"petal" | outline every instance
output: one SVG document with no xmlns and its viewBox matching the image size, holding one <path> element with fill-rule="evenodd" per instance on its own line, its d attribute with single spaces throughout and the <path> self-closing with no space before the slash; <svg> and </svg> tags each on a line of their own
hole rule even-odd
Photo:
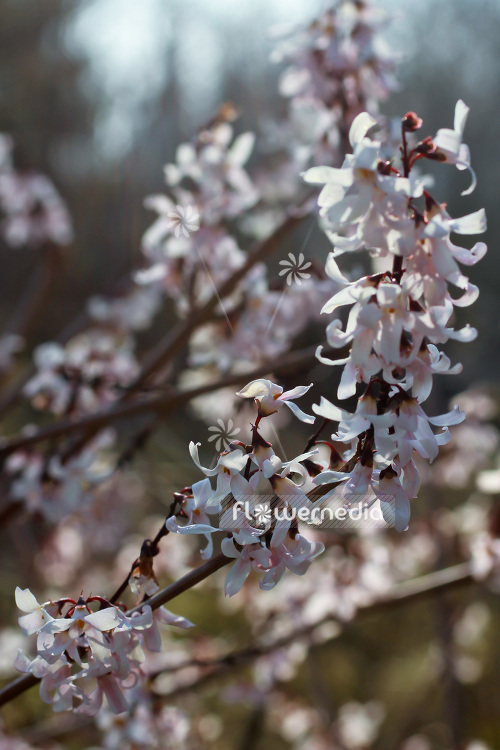
<svg viewBox="0 0 500 750">
<path fill-rule="evenodd" d="M 122 622 L 122 619 L 119 615 L 117 608 L 113 607 L 106 607 L 106 608 L 97 612 L 85 616 L 85 621 L 93 627 L 101 631 L 107 631 L 112 630 Z"/>
<path fill-rule="evenodd" d="M 252 381 L 239 391 L 235 395 L 245 398 L 251 398 L 264 397 L 270 395 L 281 394 L 283 389 L 274 384 L 269 380 L 261 378 Z"/>
<path fill-rule="evenodd" d="M 465 412 L 462 412 L 457 404 L 453 409 L 453 410 L 445 414 L 439 416 L 433 417 L 427 417 L 428 421 L 432 424 L 436 426 L 441 426 L 441 427 L 459 424 L 464 421 L 465 417 Z"/>
<path fill-rule="evenodd" d="M 217 468 L 212 469 L 208 469 L 202 466 L 199 459 L 198 447 L 202 444 L 197 442 L 196 444 L 192 441 L 190 441 L 189 446 L 189 451 L 192 459 L 195 464 L 205 475 L 209 476 L 213 476 L 217 474 Z"/>
<path fill-rule="evenodd" d="M 455 108 L 454 123 L 454 130 L 458 132 L 462 136 L 464 131 L 466 122 L 470 109 L 462 99 L 458 100 Z"/>
<path fill-rule="evenodd" d="M 249 562 L 240 558 L 233 565 L 227 575 L 225 581 L 225 595 L 230 597 L 239 592 L 243 584 L 249 575 L 251 566 Z"/>
<path fill-rule="evenodd" d="M 15 599 L 17 607 L 22 611 L 28 613 L 32 612 L 40 608 L 40 605 L 34 596 L 28 588 L 23 590 L 19 587 L 16 587 L 15 594 Z"/>
<path fill-rule="evenodd" d="M 98 678 L 99 687 L 102 689 L 107 699 L 111 711 L 116 714 L 124 713 L 129 711 L 130 707 L 124 696 L 122 691 L 119 686 L 117 679 L 111 675 L 105 675 Z"/>
<path fill-rule="evenodd" d="M 297 418 L 301 421 L 308 424 L 313 424 L 315 421 L 315 417 L 307 414 L 300 409 L 294 402 L 290 401 L 285 401 L 284 405 L 288 407 Z"/>
<path fill-rule="evenodd" d="M 366 135 L 366 134 L 377 122 L 373 117 L 366 112 L 361 112 L 353 121 L 349 133 L 349 141 L 353 149 Z"/>
<path fill-rule="evenodd" d="M 325 166 L 320 166 L 318 167 L 313 167 L 301 174 L 305 182 L 309 183 L 322 184 L 332 183 L 344 187 L 350 187 L 353 183 L 354 177 L 352 169 L 342 169 Z"/>
<path fill-rule="evenodd" d="M 484 208 L 482 208 L 475 212 L 459 218 L 454 219 L 449 222 L 450 229 L 455 232 L 462 235 L 477 234 L 485 232 L 487 228 L 486 214 Z"/>
<path fill-rule="evenodd" d="M 298 386 L 288 391 L 284 392 L 279 396 L 278 400 L 285 401 L 298 398 L 306 394 L 310 389 L 313 386 L 313 382 L 307 386 Z"/>
<path fill-rule="evenodd" d="M 336 406 L 322 396 L 319 405 L 313 404 L 312 409 L 316 414 L 332 421 L 339 422 L 343 420 L 347 415 L 346 411 Z"/>
</svg>

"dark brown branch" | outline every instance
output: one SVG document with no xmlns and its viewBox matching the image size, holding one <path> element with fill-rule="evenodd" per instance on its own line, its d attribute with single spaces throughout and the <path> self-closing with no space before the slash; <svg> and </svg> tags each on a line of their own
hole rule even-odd
<svg viewBox="0 0 500 750">
<path fill-rule="evenodd" d="M 28 435 L 20 435 L 4 441 L 0 448 L 0 460 L 18 449 L 30 447 L 46 440 L 56 439 L 91 429 L 97 431 L 116 421 L 148 413 L 156 413 L 163 417 L 174 409 L 182 406 L 197 397 L 229 386 L 237 385 L 270 373 L 284 373 L 316 363 L 315 354 L 316 346 L 290 354 L 281 358 L 278 363 L 276 360 L 266 362 L 247 372 L 230 374 L 217 381 L 182 391 L 171 389 L 169 393 L 145 398 L 128 403 L 121 403 L 104 410 L 75 419 L 63 419 Z"/>
<path fill-rule="evenodd" d="M 175 697 L 180 694 L 199 688 L 215 679 L 222 674 L 242 666 L 255 659 L 287 646 L 296 641 L 313 635 L 316 630 L 328 623 L 338 621 L 334 615 L 328 615 L 315 622 L 298 628 L 274 640 L 252 645 L 206 661 L 195 660 L 172 666 L 149 676 L 153 679 L 165 672 L 179 671 L 187 667 L 196 666 L 209 669 L 188 683 L 177 686 L 171 691 L 157 696 L 161 700 Z M 423 599 L 430 595 L 435 595 L 465 585 L 477 582 L 472 575 L 470 563 L 463 563 L 444 569 L 393 586 L 386 596 L 359 609 L 356 616 L 365 616 Z"/>
<path fill-rule="evenodd" d="M 300 224 L 304 217 L 303 209 L 309 198 L 298 209 L 289 215 L 274 231 L 269 237 L 257 245 L 248 255 L 244 264 L 233 273 L 201 308 L 194 308 L 186 320 L 179 323 L 149 355 L 145 360 L 140 374 L 129 390 L 135 392 L 156 372 L 174 357 L 180 350 L 186 346 L 192 333 L 200 326 L 206 323 L 222 300 L 228 297 L 254 266 L 271 254 L 284 238 L 296 227 Z"/>
</svg>

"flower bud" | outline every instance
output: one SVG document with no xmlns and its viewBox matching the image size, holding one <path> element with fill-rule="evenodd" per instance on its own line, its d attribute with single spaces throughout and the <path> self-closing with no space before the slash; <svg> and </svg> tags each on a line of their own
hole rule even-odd
<svg viewBox="0 0 500 750">
<path fill-rule="evenodd" d="M 414 111 L 409 111 L 402 119 L 402 125 L 404 130 L 408 132 L 413 132 L 421 128 L 423 121 Z"/>
</svg>

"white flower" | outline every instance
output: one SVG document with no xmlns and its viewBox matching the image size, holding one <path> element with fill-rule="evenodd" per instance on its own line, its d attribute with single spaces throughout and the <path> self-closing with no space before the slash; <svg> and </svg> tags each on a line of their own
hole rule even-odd
<svg viewBox="0 0 500 750">
<path fill-rule="evenodd" d="M 259 410 L 260 416 L 268 416 L 278 411 L 284 404 L 302 421 L 311 424 L 315 421 L 315 418 L 303 412 L 293 401 L 302 396 L 312 387 L 312 383 L 308 386 L 298 386 L 289 391 L 283 392 L 283 388 L 265 379 L 256 379 L 248 384 L 236 394 L 243 398 L 254 398 Z"/>
<path fill-rule="evenodd" d="M 181 526 L 175 516 L 166 520 L 166 527 L 170 532 L 182 534 L 204 534 L 207 540 L 207 547 L 201 552 L 201 556 L 205 559 L 210 558 L 213 551 L 212 534 L 219 529 L 213 526 L 207 514 L 217 512 L 217 505 L 210 505 L 210 501 L 214 498 L 214 492 L 211 486 L 210 480 L 207 478 L 192 485 L 192 497 L 186 497 L 182 503 L 182 509 L 187 518 L 187 523 Z"/>
<path fill-rule="evenodd" d="M 265 547 L 258 543 L 246 545 L 240 551 L 236 547 L 232 538 L 226 538 L 222 541 L 221 550 L 226 556 L 236 560 L 226 577 L 225 584 L 225 596 L 232 596 L 238 593 L 253 567 L 256 571 L 261 572 L 269 568 L 271 555 L 270 551 Z"/>
</svg>

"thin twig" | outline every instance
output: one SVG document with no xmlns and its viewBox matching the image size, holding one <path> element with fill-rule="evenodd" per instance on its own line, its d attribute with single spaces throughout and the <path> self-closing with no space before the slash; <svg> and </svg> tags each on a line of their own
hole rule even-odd
<svg viewBox="0 0 500 750">
<path fill-rule="evenodd" d="M 50 439 L 56 439 L 90 429 L 97 431 L 116 421 L 148 413 L 157 413 L 162 416 L 200 396 L 230 386 L 237 385 L 273 372 L 277 374 L 310 365 L 316 362 L 315 355 L 316 347 L 310 347 L 280 358 L 279 363 L 275 360 L 266 362 L 251 370 L 241 373 L 232 373 L 216 381 L 193 388 L 184 390 L 170 389 L 169 393 L 150 397 L 128 403 L 120 403 L 106 409 L 74 419 L 63 419 L 29 434 L 20 435 L 4 440 L 0 448 L 0 460 L 17 450 L 27 448 Z"/>
</svg>

